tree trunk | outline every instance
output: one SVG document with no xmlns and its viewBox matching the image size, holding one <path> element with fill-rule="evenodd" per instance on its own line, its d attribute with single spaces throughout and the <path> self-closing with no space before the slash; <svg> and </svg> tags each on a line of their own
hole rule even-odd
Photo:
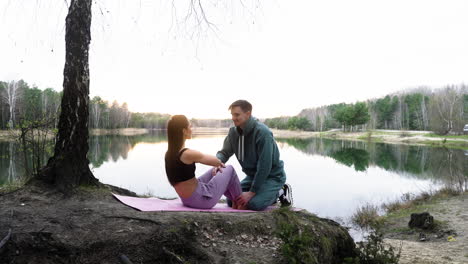
<svg viewBox="0 0 468 264">
<path fill-rule="evenodd" d="M 61 112 L 58 127 L 58 133 L 53 157 L 49 159 L 48 163 L 41 171 L 39 177 L 47 182 L 55 184 L 57 188 L 65 192 L 69 191 L 80 184 L 99 184 L 98 180 L 94 177 L 89 167 L 89 161 L 87 158 L 88 147 L 89 89 L 89 73 L 88 54 L 91 37 L 91 10 L 92 0 L 72 0 L 69 9 L 66 19 L 66 58 L 64 71 L 63 94 L 61 105 Z"/>
</svg>

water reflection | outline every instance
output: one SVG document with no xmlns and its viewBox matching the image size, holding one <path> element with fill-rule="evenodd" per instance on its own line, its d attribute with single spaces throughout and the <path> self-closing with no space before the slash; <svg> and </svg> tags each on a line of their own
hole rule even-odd
<svg viewBox="0 0 468 264">
<path fill-rule="evenodd" d="M 349 148 L 345 148 L 343 149 L 330 154 L 330 156 L 334 159 L 339 163 L 343 164 L 349 167 L 353 167 L 357 171 L 366 171 L 369 166 L 369 153 L 365 150 L 361 149 Z"/>
<path fill-rule="evenodd" d="M 372 143 L 357 141 L 349 141 L 314 138 L 312 139 L 276 139 L 280 142 L 286 143 L 298 150 L 309 155 L 319 155 L 333 158 L 337 162 L 353 168 L 357 171 L 366 171 L 370 166 L 374 166 L 397 173 L 403 177 L 434 180 L 442 182 L 460 190 L 467 190 L 468 178 L 468 157 L 465 150 L 454 149 L 390 144 L 378 143 Z"/>
<path fill-rule="evenodd" d="M 166 140 L 165 132 L 160 130 L 154 130 L 147 134 L 132 136 L 109 135 L 101 136 L 91 136 L 89 140 L 89 145 L 88 158 L 90 161 L 92 168 L 99 168 L 104 162 L 111 161 L 116 162 L 120 159 L 126 160 L 130 151 L 139 143 L 158 143 L 165 142 Z"/>
<path fill-rule="evenodd" d="M 10 183 L 17 180 L 24 178 L 26 174 L 25 164 L 23 161 L 24 154 L 18 144 L 14 141 L 4 142 L 6 141 L 0 141 L 0 185 Z M 31 155 L 29 151 L 25 154 L 28 158 L 29 164 L 31 164 Z"/>
</svg>

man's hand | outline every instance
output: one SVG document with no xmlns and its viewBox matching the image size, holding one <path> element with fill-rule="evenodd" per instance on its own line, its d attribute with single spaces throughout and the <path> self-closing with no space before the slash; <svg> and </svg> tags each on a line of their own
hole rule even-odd
<svg viewBox="0 0 468 264">
<path fill-rule="evenodd" d="M 215 176 L 218 172 L 222 172 L 222 168 L 225 168 L 225 164 L 223 163 L 220 164 L 222 165 L 215 167 L 213 167 L 212 174 L 212 176 Z"/>
<path fill-rule="evenodd" d="M 236 203 L 238 207 L 237 209 L 244 209 L 242 210 L 248 209 L 247 206 L 248 202 L 255 196 L 255 193 L 253 192 L 244 192 L 236 199 Z"/>
</svg>

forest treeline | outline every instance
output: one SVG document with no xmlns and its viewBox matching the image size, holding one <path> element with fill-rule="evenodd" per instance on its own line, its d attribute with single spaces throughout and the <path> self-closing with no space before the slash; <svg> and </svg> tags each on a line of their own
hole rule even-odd
<svg viewBox="0 0 468 264">
<path fill-rule="evenodd" d="M 43 90 L 35 86 L 31 86 L 21 79 L 20 81 L 0 82 L 0 107 L 1 111 L 0 122 L 0 129 L 16 128 L 26 123 L 30 123 L 36 121 L 47 123 L 52 120 L 51 126 L 56 128 L 60 111 L 62 92 L 58 92 L 51 88 L 47 88 Z M 116 101 L 111 103 L 98 96 L 94 96 L 90 101 L 89 108 L 89 128 L 102 128 L 107 129 L 133 127 L 136 128 L 147 128 L 151 129 L 160 128 L 164 128 L 169 116 L 168 114 L 152 113 L 133 113 L 129 111 L 127 103 L 120 104 Z"/>
<path fill-rule="evenodd" d="M 341 128 L 345 130 L 370 129 L 419 130 L 430 130 L 439 134 L 456 133 L 462 133 L 463 126 L 468 123 L 468 85 L 455 85 L 437 89 L 431 89 L 426 87 L 403 91 L 380 98 L 349 104 L 342 103 L 302 110 L 297 116 L 269 118 L 264 121 L 270 128 L 321 131 L 337 128 Z M 24 80 L 8 82 L 0 82 L 0 129 L 15 128 L 26 122 L 35 121 L 54 121 L 47 123 L 56 128 L 59 114 L 62 92 L 58 92 L 51 88 L 42 90 L 35 86 L 30 86 Z M 89 127 L 106 129 L 129 128 L 164 129 L 170 115 L 158 113 L 137 113 L 129 111 L 127 103 L 119 104 L 116 100 L 111 103 L 96 95 L 90 100 L 89 109 Z M 229 127 L 233 122 L 229 119 L 192 119 L 193 126 L 202 127 Z"/>
<path fill-rule="evenodd" d="M 60 111 L 62 92 L 58 92 L 51 88 L 47 88 L 43 90 L 31 85 L 21 79 L 20 81 L 4 82 L 0 81 L 0 129 L 17 128 L 23 124 L 29 124 L 34 121 L 50 124 L 53 129 L 57 126 L 58 118 Z M 89 108 L 89 128 L 113 129 L 120 128 L 130 128 L 164 129 L 170 116 L 169 114 L 153 113 L 141 113 L 129 111 L 127 103 L 120 104 L 116 101 L 110 102 L 98 96 L 96 96 L 90 99 Z M 213 119 L 192 119 L 193 126 L 214 127 L 229 127 L 231 122 L 230 119 L 221 120 Z"/>
<path fill-rule="evenodd" d="M 266 119 L 265 123 L 270 127 L 282 129 L 298 129 L 316 131 L 324 131 L 335 128 L 341 128 L 345 130 L 372 129 L 415 130 L 430 130 L 439 134 L 456 133 L 462 133 L 464 124 L 468 124 L 468 85 L 451 85 L 438 89 L 432 89 L 425 87 L 403 91 L 380 98 L 349 104 L 342 103 L 307 109 L 302 110 L 296 117 L 279 117 Z"/>
</svg>

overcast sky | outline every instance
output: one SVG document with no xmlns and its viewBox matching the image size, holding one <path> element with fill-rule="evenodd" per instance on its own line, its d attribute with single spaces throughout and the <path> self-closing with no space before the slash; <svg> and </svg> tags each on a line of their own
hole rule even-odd
<svg viewBox="0 0 468 264">
<path fill-rule="evenodd" d="M 193 15 L 186 20 L 189 0 L 95 0 L 93 6 L 92 42 L 90 49 L 91 97 L 98 95 L 109 101 L 127 102 L 131 111 L 185 114 L 191 117 L 229 118 L 228 106 L 232 101 L 242 98 L 252 102 L 255 116 L 266 117 L 298 114 L 302 109 L 340 102 L 354 102 L 382 96 L 399 90 L 421 86 L 441 87 L 447 84 L 468 83 L 468 1 L 394 0 L 390 1 L 310 0 L 239 1 L 202 1 L 208 20 L 214 25 L 197 27 Z M 51 87 L 57 90 L 62 90 L 64 58 L 64 22 L 67 11 L 66 0 L 0 0 L 0 80 L 7 81 L 22 79 L 41 88 Z"/>
</svg>

